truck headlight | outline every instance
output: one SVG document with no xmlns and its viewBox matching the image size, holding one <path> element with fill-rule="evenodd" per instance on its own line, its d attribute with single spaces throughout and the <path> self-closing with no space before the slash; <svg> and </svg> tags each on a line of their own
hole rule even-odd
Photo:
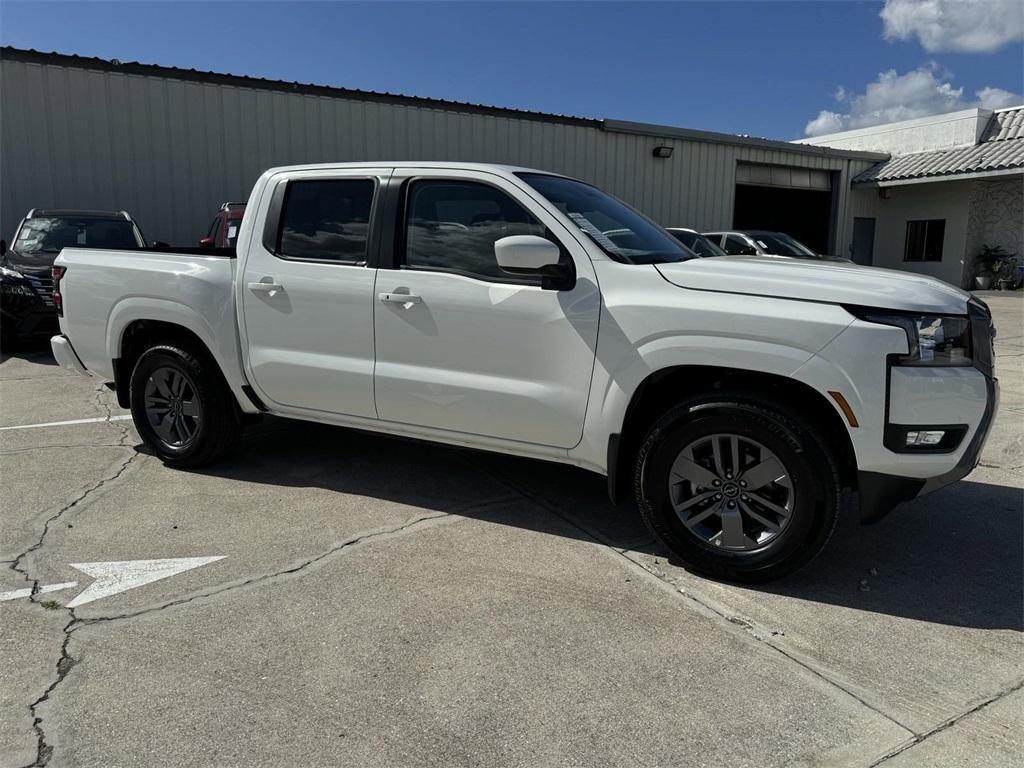
<svg viewBox="0 0 1024 768">
<path fill-rule="evenodd" d="M 970 323 L 967 316 L 953 315 L 925 315 L 891 312 L 858 307 L 846 307 L 850 312 L 860 319 L 871 322 L 899 327 L 903 329 L 907 337 L 909 352 L 898 357 L 896 364 L 906 366 L 963 366 L 972 364 L 971 336 Z"/>
</svg>

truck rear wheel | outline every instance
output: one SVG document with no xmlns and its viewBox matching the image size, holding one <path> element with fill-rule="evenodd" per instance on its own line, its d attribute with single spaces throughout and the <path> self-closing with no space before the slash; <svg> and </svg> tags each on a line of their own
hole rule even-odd
<svg viewBox="0 0 1024 768">
<path fill-rule="evenodd" d="M 812 427 L 793 415 L 759 398 L 737 393 L 692 399 L 672 408 L 650 429 L 637 456 L 634 488 L 642 516 L 651 529 L 685 565 L 694 570 L 737 581 L 762 582 L 777 578 L 802 566 L 824 548 L 836 524 L 840 502 L 840 485 L 837 464 L 827 444 Z"/>
<path fill-rule="evenodd" d="M 177 467 L 195 467 L 214 462 L 230 450 L 236 443 L 241 430 L 230 392 L 219 371 L 207 355 L 198 353 L 183 345 L 163 344 L 148 348 L 136 362 L 130 381 L 130 403 L 134 424 L 146 446 L 167 465 Z"/>
</svg>

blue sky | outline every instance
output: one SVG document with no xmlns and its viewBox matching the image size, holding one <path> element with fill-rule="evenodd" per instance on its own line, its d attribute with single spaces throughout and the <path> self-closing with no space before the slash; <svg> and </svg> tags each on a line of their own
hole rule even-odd
<svg viewBox="0 0 1024 768">
<path fill-rule="evenodd" d="M 409 2 L 405 3 L 267 2 L 4 2 L 0 3 L 0 39 L 3 45 L 515 107 L 566 114 L 642 121 L 787 139 L 803 135 L 809 124 L 818 132 L 978 105 L 997 107 L 1020 101 L 1024 86 L 1024 4 L 1016 0 L 982 0 L 973 10 L 954 0 L 888 0 L 882 19 L 883 2 L 591 2 Z"/>
</svg>

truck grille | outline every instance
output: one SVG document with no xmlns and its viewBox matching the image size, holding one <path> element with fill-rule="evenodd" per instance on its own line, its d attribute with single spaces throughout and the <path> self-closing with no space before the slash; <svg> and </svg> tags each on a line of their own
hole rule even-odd
<svg viewBox="0 0 1024 768">
<path fill-rule="evenodd" d="M 35 292 L 42 300 L 46 305 L 51 307 L 55 306 L 53 296 L 53 282 L 52 277 L 28 274 L 26 277 Z"/>
<path fill-rule="evenodd" d="M 972 336 L 973 354 L 975 365 L 984 373 L 989 376 L 993 376 L 995 330 L 989 308 L 980 300 L 973 298 L 968 304 L 968 311 Z"/>
</svg>

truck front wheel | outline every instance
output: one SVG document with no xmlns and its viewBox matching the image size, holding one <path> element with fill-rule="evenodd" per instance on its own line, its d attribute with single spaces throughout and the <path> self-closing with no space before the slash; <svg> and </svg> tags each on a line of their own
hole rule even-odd
<svg viewBox="0 0 1024 768">
<path fill-rule="evenodd" d="M 830 448 L 813 427 L 772 403 L 739 392 L 692 399 L 672 408 L 649 431 L 637 456 L 634 487 L 642 517 L 652 530 L 686 566 L 694 570 L 737 581 L 762 582 L 777 578 L 802 566 L 824 548 L 836 524 L 840 502 L 839 470 Z"/>
<path fill-rule="evenodd" d="M 130 379 L 130 406 L 136 429 L 146 446 L 167 465 L 178 467 L 195 467 L 213 462 L 232 448 L 237 441 L 241 429 L 228 388 L 215 364 L 208 357 L 183 345 L 161 344 L 149 348 L 137 360 Z"/>
</svg>

